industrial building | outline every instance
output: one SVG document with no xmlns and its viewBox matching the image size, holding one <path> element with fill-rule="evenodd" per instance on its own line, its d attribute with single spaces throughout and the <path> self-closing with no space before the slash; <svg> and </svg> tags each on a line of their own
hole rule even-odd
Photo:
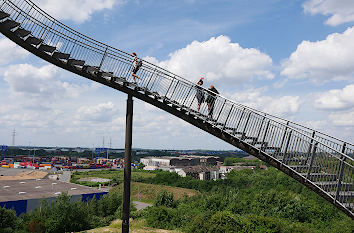
<svg viewBox="0 0 354 233">
<path fill-rule="evenodd" d="M 8 209 L 14 209 L 18 215 L 29 212 L 40 206 L 40 200 L 44 199 L 48 201 L 49 203 L 53 201 L 62 193 L 68 193 L 71 197 L 71 201 L 80 200 L 85 201 L 94 197 L 99 200 L 103 194 L 104 195 L 108 193 L 108 192 L 94 188 L 75 184 L 58 181 L 54 181 L 49 179 L 32 179 L 28 180 L 0 180 L 0 207 L 4 207 Z"/>
<path fill-rule="evenodd" d="M 219 157 L 211 156 L 206 156 L 184 155 L 180 155 L 182 156 L 174 157 L 165 156 L 161 157 L 148 157 L 142 158 L 141 157 L 140 162 L 146 166 L 161 167 L 173 167 L 190 166 L 205 165 L 203 166 L 216 165 L 218 161 L 222 161 Z"/>
</svg>

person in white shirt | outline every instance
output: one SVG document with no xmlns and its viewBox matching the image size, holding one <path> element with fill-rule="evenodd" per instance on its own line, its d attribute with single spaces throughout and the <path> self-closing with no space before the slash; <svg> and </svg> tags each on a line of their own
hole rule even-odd
<svg viewBox="0 0 354 233">
<path fill-rule="evenodd" d="M 133 67 L 132 76 L 135 84 L 136 82 L 136 78 L 140 79 L 141 78 L 136 75 L 136 74 L 142 65 L 142 61 L 138 58 L 136 53 L 134 51 L 132 54 L 134 58 L 133 63 Z"/>
</svg>

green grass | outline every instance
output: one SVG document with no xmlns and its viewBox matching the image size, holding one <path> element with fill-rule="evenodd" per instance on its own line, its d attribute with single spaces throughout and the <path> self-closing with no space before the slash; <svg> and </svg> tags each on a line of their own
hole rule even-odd
<svg viewBox="0 0 354 233">
<path fill-rule="evenodd" d="M 185 196 L 192 196 L 199 195 L 199 192 L 195 190 L 191 189 L 176 187 L 161 185 L 149 184 L 137 182 L 132 182 L 131 185 L 131 198 L 136 201 L 139 201 L 152 204 L 154 203 L 154 201 L 160 192 L 164 191 L 164 190 L 174 194 L 174 199 L 176 200 L 184 197 Z M 123 184 L 121 184 L 111 190 L 111 192 L 123 192 Z"/>
<path fill-rule="evenodd" d="M 178 233 L 181 231 L 171 230 L 167 230 L 157 229 L 151 228 L 146 226 L 146 223 L 144 219 L 132 220 L 131 218 L 129 228 L 130 228 L 130 232 L 135 233 L 141 233 L 145 232 L 154 233 Z M 83 232 L 92 233 L 99 233 L 103 232 L 112 233 L 118 233 L 122 232 L 122 221 L 118 219 L 113 221 L 112 222 L 109 226 L 105 227 L 98 228 L 90 230 Z"/>
</svg>

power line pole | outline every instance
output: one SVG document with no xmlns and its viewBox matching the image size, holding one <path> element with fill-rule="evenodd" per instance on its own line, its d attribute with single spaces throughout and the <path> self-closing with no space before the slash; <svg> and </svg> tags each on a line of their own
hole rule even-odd
<svg viewBox="0 0 354 233">
<path fill-rule="evenodd" d="M 112 141 L 110 136 L 109 147 L 107 150 L 107 160 L 109 158 L 109 154 L 111 147 Z"/>
<path fill-rule="evenodd" d="M 12 146 L 15 146 L 15 142 L 16 130 L 14 129 L 12 133 Z"/>
</svg>

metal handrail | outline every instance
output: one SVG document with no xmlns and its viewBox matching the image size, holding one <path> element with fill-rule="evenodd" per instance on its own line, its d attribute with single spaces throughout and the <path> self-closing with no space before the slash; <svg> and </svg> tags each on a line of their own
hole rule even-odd
<svg viewBox="0 0 354 233">
<path fill-rule="evenodd" d="M 196 94 L 196 85 L 188 80 L 170 72 L 145 60 L 140 71 L 141 79 L 138 86 L 155 93 L 170 103 L 175 104 L 191 113 L 250 145 L 263 151 L 274 159 L 280 161 L 286 166 L 295 161 L 309 160 L 307 174 L 303 174 L 299 171 L 295 171 L 298 175 L 303 177 L 309 182 L 317 186 L 316 181 L 332 181 L 336 176 L 337 187 L 334 195 L 331 187 L 319 188 L 340 205 L 348 204 L 340 192 L 348 190 L 348 185 L 353 183 L 353 173 L 354 159 L 345 153 L 353 153 L 352 144 L 290 121 L 268 114 L 232 101 L 218 94 L 210 94 L 206 88 L 199 87 L 207 98 L 208 106 L 202 105 L 199 113 L 195 110 L 197 102 Z M 129 81 L 131 77 L 132 62 L 133 58 L 130 54 L 97 41 L 80 33 L 56 20 L 42 10 L 30 0 L 1 0 L 0 8 L 10 11 L 11 15 L 23 20 L 23 27 L 31 32 L 33 36 L 43 38 L 46 44 L 56 44 L 57 51 L 70 54 L 70 58 L 85 61 L 87 65 L 97 67 L 101 71 L 111 71 L 115 77 L 122 77 Z M 320 167 L 321 172 L 315 176 L 310 172 L 317 171 L 316 166 Z M 319 133 L 325 137 L 318 137 L 314 132 Z M 348 205 L 354 207 L 353 202 Z M 343 142 L 342 146 L 337 141 Z"/>
<path fill-rule="evenodd" d="M 35 8 L 52 21 L 67 29 L 72 33 L 73 33 L 80 36 L 81 38 L 89 40 L 95 42 L 98 46 L 102 47 L 102 52 L 105 47 L 110 49 L 115 50 L 126 55 L 131 58 L 132 56 L 131 54 L 127 53 L 126 52 L 103 43 L 85 35 L 66 25 L 57 20 L 48 14 L 39 7 L 36 4 L 29 0 L 23 0 L 29 4 L 33 5 Z M 234 103 L 261 114 L 265 114 L 268 119 L 270 119 L 269 116 L 276 119 L 281 120 L 312 131 L 313 132 L 319 133 L 323 135 L 347 144 L 348 145 L 354 146 L 354 144 L 348 142 L 341 139 L 336 138 L 327 134 L 321 132 L 299 124 L 285 119 L 268 113 L 264 113 L 258 110 L 244 105 L 239 103 Z M 144 59 L 144 64 L 148 64 L 152 66 L 153 69 L 157 67 L 168 73 L 170 77 L 174 77 L 174 78 L 178 77 L 182 82 L 183 79 L 183 81 L 188 84 L 192 84 L 189 80 L 185 79 L 180 76 L 173 73 L 163 68 L 157 66 L 145 60 Z M 73 40 L 78 42 L 75 38 L 68 36 L 70 35 L 66 35 L 65 36 L 70 38 Z M 218 95 L 228 101 L 233 102 L 233 101 L 220 95 Z M 89 46 L 89 47 L 97 49 L 97 48 L 92 46 L 88 44 L 85 45 Z M 58 31 L 53 28 L 54 29 L 50 29 L 53 30 L 63 35 L 62 33 Z M 207 91 L 203 86 L 202 88 L 206 91 Z M 13 6 L 17 7 L 19 9 L 16 5 Z M 84 42 L 79 42 L 82 43 Z M 296 129 L 295 127 L 294 130 Z M 301 130 L 303 129 L 298 129 Z"/>
<path fill-rule="evenodd" d="M 84 44 L 89 47 L 93 49 L 99 49 L 102 53 L 104 47 L 112 49 L 124 54 L 129 57 L 133 57 L 131 55 L 121 50 L 117 49 L 105 44 L 91 38 L 85 35 L 80 33 L 57 20 L 49 15 L 41 9 L 34 3 L 28 0 L 22 0 L 33 6 L 44 15 L 52 21 L 71 32 L 75 34 L 80 36 L 80 38 L 96 42 L 94 43 L 102 48 L 102 49 L 95 47 L 71 37 L 70 35 L 64 34 L 53 28 L 50 29 L 61 35 L 66 37 L 78 43 Z M 260 111 L 243 105 L 232 101 L 218 94 L 217 96 L 234 104 L 250 110 L 261 115 L 264 114 L 266 118 L 273 121 L 274 120 L 268 117 L 270 116 L 280 120 L 287 121 L 287 120 L 281 118 L 270 114 L 264 113 Z M 168 76 L 175 79 L 177 78 L 184 83 L 188 85 L 196 85 L 185 79 L 164 69 L 153 64 L 147 61 L 143 63 L 151 65 L 155 69 L 157 68 L 166 72 L 172 75 L 168 75 Z M 315 132 L 318 132 L 324 135 L 329 136 L 318 131 L 316 131 L 304 126 L 302 126 L 296 123 L 288 121 L 289 122 L 307 129 L 309 129 Z M 287 126 L 287 128 L 290 128 L 296 131 L 299 131 L 299 129 L 291 127 L 292 126 Z M 324 143 L 314 139 L 314 143 L 317 142 L 321 144 L 326 145 Z M 28 14 L 27 15 L 35 20 L 39 23 L 41 22 Z M 14 4 L 12 5 L 17 8 L 21 11 L 21 9 Z M 346 142 L 347 145 L 353 145 L 352 143 Z M 205 92 L 209 91 L 202 87 L 201 87 Z M 284 126 L 286 125 L 281 122 L 276 121 Z M 312 138 L 304 134 L 307 138 L 312 139 Z M 338 153 L 342 153 L 341 151 L 335 150 Z M 12 1 L 7 1 L 11 4 L 12 4 Z M 116 56 L 116 54 L 112 54 L 110 55 Z M 348 156 L 349 159 L 353 159 L 352 158 Z M 328 136 L 334 139 L 334 137 Z M 343 142 L 343 140 L 337 139 Z M 332 148 L 329 145 L 328 148 Z"/>
</svg>

